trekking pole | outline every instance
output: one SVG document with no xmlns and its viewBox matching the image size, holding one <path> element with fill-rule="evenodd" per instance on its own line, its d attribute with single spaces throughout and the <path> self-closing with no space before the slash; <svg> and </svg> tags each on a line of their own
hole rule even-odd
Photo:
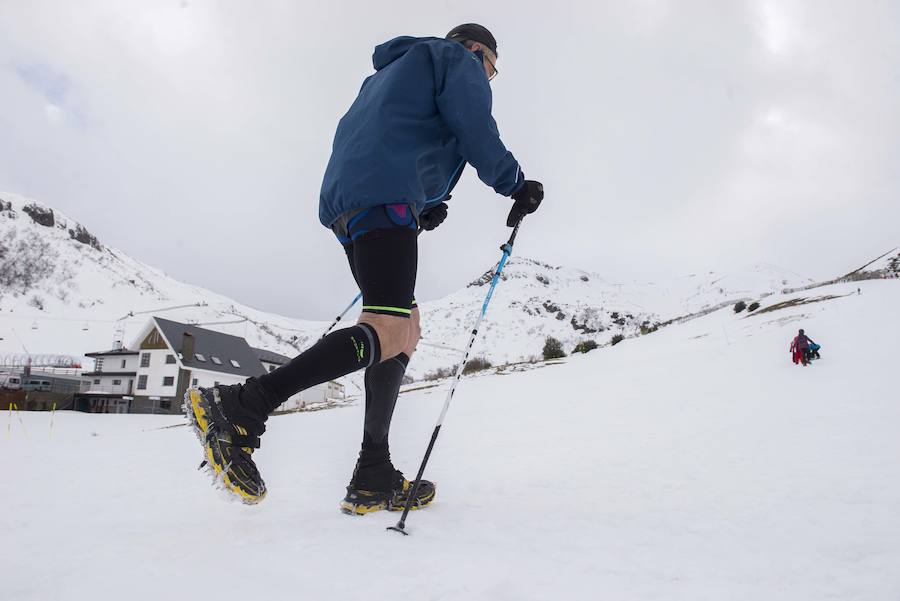
<svg viewBox="0 0 900 601">
<path fill-rule="evenodd" d="M 417 493 L 425 468 L 431 454 L 457 385 L 461 378 L 463 370 L 468 360 L 469 354 L 474 344 L 480 324 L 485 315 L 496 286 L 507 261 L 511 253 L 516 236 L 524 215 L 520 215 L 516 221 L 509 239 L 500 249 L 503 254 L 495 270 L 486 296 L 479 315 L 473 328 L 463 358 L 457 366 L 454 378 L 421 463 L 415 480 L 412 484 L 403 512 L 397 524 L 386 529 L 409 535 L 405 530 L 405 522 Z"/>
<path fill-rule="evenodd" d="M 354 298 L 350 304 L 335 318 L 329 326 L 323 333 L 320 338 L 324 338 L 341 320 L 356 304 L 362 297 L 362 292 L 360 291 Z M 417 236 L 420 235 L 423 229 L 419 228 L 417 232 Z"/>
<path fill-rule="evenodd" d="M 324 338 L 338 323 L 343 317 L 346 313 L 350 311 L 362 297 L 362 292 L 360 291 L 355 297 L 351 303 L 336 317 L 330 325 L 325 331 L 320 338 Z"/>
</svg>

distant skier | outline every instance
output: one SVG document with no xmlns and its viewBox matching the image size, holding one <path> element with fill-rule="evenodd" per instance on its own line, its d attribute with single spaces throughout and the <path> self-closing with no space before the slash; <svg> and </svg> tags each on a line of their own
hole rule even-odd
<svg viewBox="0 0 900 601">
<path fill-rule="evenodd" d="M 795 364 L 800 363 L 804 366 L 808 365 L 810 361 L 810 345 L 814 343 L 810 338 L 806 336 L 803 329 L 800 329 L 798 334 L 793 340 L 791 344 L 790 350 Z"/>
<path fill-rule="evenodd" d="M 521 167 L 502 142 L 491 113 L 492 97 L 489 83 L 497 74 L 497 43 L 490 31 L 477 24 L 458 25 L 444 38 L 398 37 L 376 47 L 372 58 L 376 72 L 365 80 L 355 101 L 339 123 L 320 193 L 319 220 L 334 232 L 346 252 L 352 274 L 363 294 L 363 310 L 357 325 L 332 332 L 281 368 L 238 385 L 187 390 L 185 408 L 204 447 L 207 461 L 227 489 L 248 504 L 262 501 L 267 490 L 251 456 L 264 432 L 266 417 L 290 396 L 310 387 L 365 368 L 366 401 L 362 448 L 340 509 L 347 513 L 362 514 L 381 509 L 403 509 L 411 483 L 392 464 L 387 439 L 400 383 L 420 336 L 419 314 L 414 297 L 417 261 L 417 229 L 431 230 L 445 221 L 449 196 L 467 162 L 475 167 L 480 179 L 500 194 L 514 199 L 509 226 L 522 215 L 536 211 L 544 195 L 541 183 L 524 178 Z M 435 485 L 422 481 L 414 501 L 416 508 L 433 502 Z"/>
</svg>

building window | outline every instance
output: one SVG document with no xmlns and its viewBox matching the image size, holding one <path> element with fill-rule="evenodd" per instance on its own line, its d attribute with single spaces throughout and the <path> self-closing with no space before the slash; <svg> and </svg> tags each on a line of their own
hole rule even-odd
<svg viewBox="0 0 900 601">
<path fill-rule="evenodd" d="M 93 384 L 95 385 L 99 385 L 101 381 L 100 378 L 96 378 L 93 380 Z"/>
<path fill-rule="evenodd" d="M 171 409 L 171 399 L 164 399 L 160 401 L 160 408 L 168 410 Z"/>
<path fill-rule="evenodd" d="M 125 369 L 127 364 L 127 360 L 123 359 L 121 361 L 121 369 Z"/>
<path fill-rule="evenodd" d="M 211 356 L 211 359 L 214 364 L 218 365 L 222 365 L 221 359 L 215 356 Z"/>
<path fill-rule="evenodd" d="M 197 361 L 201 362 L 205 362 L 206 361 L 205 356 L 199 353 L 195 353 L 195 355 L 194 356 Z"/>
<path fill-rule="evenodd" d="M 167 355 L 166 356 L 166 364 L 174 364 L 176 363 L 175 356 L 170 354 L 169 354 Z"/>
<path fill-rule="evenodd" d="M 231 359 L 230 362 L 232 366 L 236 368 L 240 368 L 240 366 L 239 362 L 233 359 Z"/>
<path fill-rule="evenodd" d="M 141 361 L 140 366 L 143 367 L 149 367 L 150 363 L 150 353 L 142 353 L 141 356 Z"/>
<path fill-rule="evenodd" d="M 121 386 L 122 382 L 122 380 L 120 379 L 114 379 L 112 383 L 115 386 Z"/>
<path fill-rule="evenodd" d="M 147 382 L 148 376 L 146 375 L 140 375 L 138 379 L 137 389 L 140 390 L 145 390 L 147 387 Z"/>
<path fill-rule="evenodd" d="M 174 377 L 168 376 L 170 377 L 164 377 L 163 380 L 163 386 L 173 386 L 174 384 Z"/>
<path fill-rule="evenodd" d="M 95 371 L 100 372 L 104 371 L 103 370 L 103 362 L 104 362 L 103 358 L 99 358 L 95 359 Z"/>
<path fill-rule="evenodd" d="M 198 384 L 198 380 L 197 378 L 193 378 L 192 381 L 192 386 L 197 386 Z"/>
</svg>

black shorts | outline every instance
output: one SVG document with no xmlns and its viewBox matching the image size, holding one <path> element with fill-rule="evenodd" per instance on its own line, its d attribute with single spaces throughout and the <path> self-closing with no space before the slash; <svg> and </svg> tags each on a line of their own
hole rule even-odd
<svg viewBox="0 0 900 601">
<path fill-rule="evenodd" d="M 363 312 L 390 315 L 408 318 L 416 305 L 414 294 L 417 266 L 417 233 L 415 229 L 407 228 L 389 228 L 372 230 L 343 245 L 348 259 L 353 276 L 363 294 Z"/>
</svg>

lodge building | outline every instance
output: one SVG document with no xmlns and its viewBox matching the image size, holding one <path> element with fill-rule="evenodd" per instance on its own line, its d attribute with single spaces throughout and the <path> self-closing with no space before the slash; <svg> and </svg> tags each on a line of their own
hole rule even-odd
<svg viewBox="0 0 900 601">
<path fill-rule="evenodd" d="M 75 408 L 85 412 L 180 414 L 183 396 L 189 386 L 209 386 L 242 382 L 250 377 L 262 375 L 289 361 L 288 357 L 268 350 L 251 347 L 244 338 L 153 316 L 136 336 L 130 348 L 122 346 L 105 351 L 86 353 L 87 357 L 94 359 L 94 370 L 82 374 L 85 384 L 83 390 L 76 395 Z M 344 398 L 343 384 L 328 382 L 297 394 L 284 404 L 282 408 L 297 408 L 309 403 Z"/>
</svg>

